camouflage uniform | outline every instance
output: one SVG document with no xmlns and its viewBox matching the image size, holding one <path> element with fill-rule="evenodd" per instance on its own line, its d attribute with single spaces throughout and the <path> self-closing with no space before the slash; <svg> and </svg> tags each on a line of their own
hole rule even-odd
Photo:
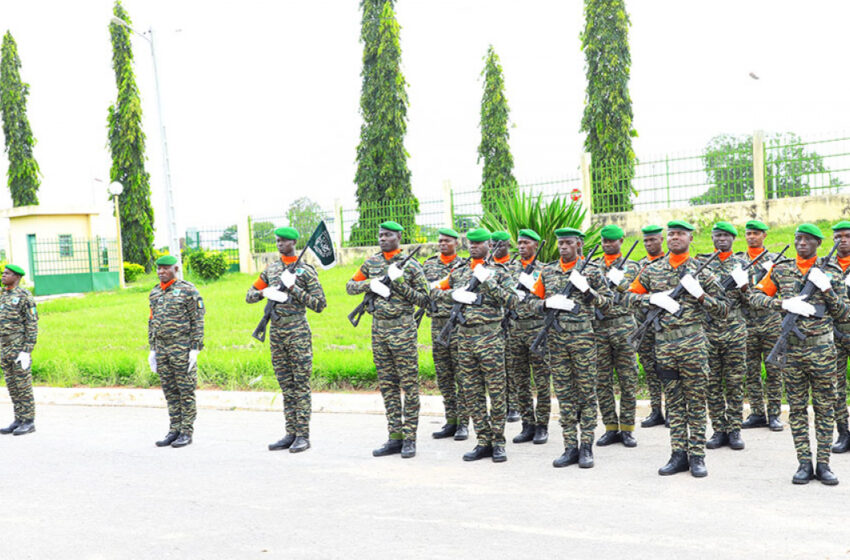
<svg viewBox="0 0 850 560">
<path fill-rule="evenodd" d="M 850 320 L 835 321 L 834 330 L 836 357 L 836 388 L 835 411 L 835 425 L 841 430 L 846 430 L 848 426 L 847 385 L 847 362 L 850 357 Z M 842 281 L 845 286 L 845 297 L 847 282 L 850 277 L 850 268 L 843 270 Z"/>
<path fill-rule="evenodd" d="M 746 374 L 747 360 L 746 340 L 747 336 L 746 325 L 742 310 L 745 305 L 746 297 L 740 290 L 733 287 L 726 294 L 729 310 L 725 321 L 715 321 L 707 314 L 703 315 L 706 322 L 705 331 L 709 342 L 708 353 L 709 372 L 707 392 L 707 398 L 709 414 L 714 431 L 726 433 L 741 429 L 743 410 L 743 385 Z M 738 256 L 721 254 L 706 267 L 720 280 L 727 276 L 738 266 L 744 267 L 747 263 Z M 701 260 L 710 258 L 712 254 L 698 255 Z"/>
<path fill-rule="evenodd" d="M 704 303 L 700 303 L 686 292 L 677 300 L 681 306 L 680 317 L 663 311 L 660 317 L 661 331 L 655 333 L 655 354 L 657 371 L 676 371 L 679 378 L 664 382 L 667 396 L 667 414 L 670 425 L 671 448 L 673 452 L 686 452 L 692 457 L 705 457 L 706 405 L 706 382 L 708 374 L 708 342 L 703 325 L 703 315 L 707 310 L 715 321 L 724 321 L 728 311 L 728 303 L 715 275 L 704 269 L 697 278 L 705 292 Z M 632 283 L 631 291 L 622 295 L 622 302 L 632 308 L 648 311 L 650 307 L 648 294 L 674 289 L 679 283 L 680 277 L 688 273 L 694 274 L 698 266 L 697 261 L 689 258 L 675 267 L 671 263 L 671 257 L 678 260 L 678 256 L 672 254 L 654 261 L 642 270 L 636 281 Z"/>
<path fill-rule="evenodd" d="M 417 326 L 413 317 L 416 306 L 429 306 L 428 288 L 421 264 L 412 258 L 404 268 L 403 278 L 391 283 L 391 293 L 388 300 L 376 295 L 372 323 L 371 342 L 380 390 L 384 401 L 388 423 L 389 439 L 415 441 L 420 404 L 419 400 Z M 383 253 L 372 255 L 362 264 L 354 278 L 348 281 L 345 289 L 350 296 L 370 292 L 369 279 L 384 278 L 391 263 L 400 263 L 406 256 L 399 251 L 387 259 Z M 403 402 L 401 391 L 405 391 Z"/>
<path fill-rule="evenodd" d="M 203 349 L 204 321 L 205 308 L 201 296 L 192 284 L 182 280 L 176 279 L 163 290 L 162 284 L 157 285 L 150 291 L 149 300 L 151 310 L 148 327 L 150 349 L 156 352 L 157 371 L 167 403 L 170 422 L 169 431 L 191 436 L 196 415 L 195 391 L 197 382 L 197 365 L 189 369 L 189 351 Z"/>
<path fill-rule="evenodd" d="M 661 380 L 657 375 L 655 371 L 655 334 L 653 329 L 647 330 L 640 343 L 638 350 L 640 362 L 643 367 L 647 385 L 650 395 L 650 400 L 651 408 L 660 410 L 662 407 L 663 385 Z M 638 269 L 642 271 L 652 260 L 647 256 L 638 261 Z M 645 313 L 639 310 L 634 314 L 637 324 L 641 324 L 645 319 Z M 662 255 L 657 258 L 664 258 Z"/>
<path fill-rule="evenodd" d="M 469 415 L 464 406 L 461 382 L 458 366 L 458 354 L 457 337 L 453 331 L 448 348 L 436 342 L 441 331 L 447 322 L 452 308 L 451 301 L 437 301 L 435 290 L 433 307 L 430 311 L 431 323 L 432 353 L 438 387 L 443 397 L 446 420 L 448 424 L 468 425 Z M 443 263 L 438 254 L 425 260 L 423 268 L 426 279 L 429 283 L 441 280 L 447 277 L 453 268 L 464 265 L 466 261 L 457 256 L 447 264 Z"/>
<path fill-rule="evenodd" d="M 289 299 L 282 303 L 275 303 L 269 330 L 269 335 L 272 365 L 283 395 L 283 406 L 287 435 L 309 438 L 309 426 L 311 411 L 312 338 L 309 324 L 306 317 L 306 307 L 319 314 L 326 306 L 326 299 L 316 271 L 311 265 L 301 262 L 294 272 L 296 276 L 295 284 L 288 290 Z M 280 284 L 280 276 L 288 266 L 280 258 L 268 264 L 246 296 L 246 303 L 256 303 L 263 299 L 261 290 L 272 284 L 282 291 L 287 291 Z"/>
<path fill-rule="evenodd" d="M 458 340 L 458 363 L 463 389 L 463 398 L 471 416 L 479 445 L 505 446 L 504 432 L 506 416 L 506 380 L 504 355 L 505 341 L 501 328 L 501 323 L 506 310 L 514 308 L 517 297 L 513 290 L 515 284 L 504 265 L 488 263 L 487 267 L 494 275 L 476 290 L 480 294 L 479 302 L 463 306 L 465 324 L 459 325 L 454 335 Z M 453 270 L 446 281 L 441 284 L 442 293 L 438 294 L 438 303 L 451 300 L 450 290 L 465 288 L 473 277 L 473 268 L 480 265 L 480 261 L 474 261 L 468 266 L 462 266 Z M 488 415 L 487 400 L 488 392 L 490 397 L 490 410 Z"/>
<path fill-rule="evenodd" d="M 816 289 L 806 300 L 809 304 L 826 306 L 822 317 L 799 317 L 796 324 L 806 338 L 801 341 L 792 334 L 788 338 L 787 359 L 783 372 L 786 393 L 790 410 L 789 419 L 798 461 L 811 461 L 809 430 L 808 404 L 810 391 L 814 411 L 817 447 L 816 462 L 829 464 L 834 421 L 836 355 L 833 332 L 833 318 L 838 322 L 848 321 L 848 307 L 845 301 L 841 269 L 833 263 L 826 265 L 825 272 L 831 276 L 832 289 L 826 292 Z M 757 309 L 781 310 L 781 301 L 772 297 L 790 298 L 798 295 L 803 286 L 803 274 L 795 261 L 788 260 L 776 264 L 770 274 L 753 290 L 748 291 L 750 305 Z M 816 266 L 823 266 L 823 259 L 818 259 Z M 769 294 L 775 288 L 775 293 Z"/>
<path fill-rule="evenodd" d="M 37 324 L 38 320 L 35 301 L 29 291 L 20 287 L 16 287 L 10 290 L 4 288 L 0 294 L 0 359 L 8 391 L 13 404 L 15 419 L 21 422 L 34 422 L 35 406 L 33 395 L 31 367 L 24 370 L 16 360 L 20 352 L 32 353 L 37 337 Z"/>
<path fill-rule="evenodd" d="M 625 307 L 615 306 L 606 313 L 599 312 L 594 315 L 593 328 L 595 335 L 597 351 L 597 397 L 601 414 L 606 431 L 621 431 L 632 432 L 634 428 L 636 403 L 636 392 L 638 372 L 635 349 L 627 340 L 636 327 L 632 313 Z M 625 288 L 633 281 L 640 269 L 637 263 L 628 260 L 623 267 Z M 623 258 L 622 255 L 607 266 L 603 257 L 593 261 L 603 278 L 612 267 L 619 267 Z M 615 370 L 620 391 L 620 413 L 618 418 L 616 407 L 614 380 Z"/>
<path fill-rule="evenodd" d="M 600 271 L 594 264 L 590 262 L 583 272 L 591 288 L 598 293 L 589 305 L 583 294 L 574 289 L 571 298 L 579 307 L 571 312 L 561 311 L 557 317 L 563 332 L 553 327 L 548 333 L 547 352 L 560 412 L 560 420 L 565 448 L 577 447 L 578 434 L 577 422 L 581 429 L 581 444 L 592 445 L 597 421 L 596 398 L 596 344 L 592 324 L 595 306 L 603 312 L 609 312 L 612 294 L 608 289 Z M 569 283 L 569 277 L 574 265 L 564 270 L 561 260 L 545 265 L 538 279 L 534 292 L 537 298 L 532 305 L 539 314 L 546 315 L 545 298 L 562 293 Z"/>
</svg>

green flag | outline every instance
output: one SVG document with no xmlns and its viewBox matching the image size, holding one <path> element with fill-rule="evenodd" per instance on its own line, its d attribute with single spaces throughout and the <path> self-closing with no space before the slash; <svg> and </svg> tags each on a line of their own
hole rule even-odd
<svg viewBox="0 0 850 560">
<path fill-rule="evenodd" d="M 329 269 L 334 267 L 336 263 L 333 241 L 329 231 L 324 221 L 321 221 L 307 242 L 307 246 L 319 261 L 323 269 Z"/>
</svg>

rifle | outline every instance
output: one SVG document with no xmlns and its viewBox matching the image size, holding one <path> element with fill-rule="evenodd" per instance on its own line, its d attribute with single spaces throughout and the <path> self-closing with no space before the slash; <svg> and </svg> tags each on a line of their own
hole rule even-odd
<svg viewBox="0 0 850 560">
<path fill-rule="evenodd" d="M 538 258 L 540 252 L 546 242 L 545 238 L 539 244 L 537 250 L 529 263 L 522 269 L 522 273 L 531 274 Z M 511 309 L 506 315 L 506 319 L 514 320 L 518 320 L 518 315 L 515 310 Z M 518 290 L 526 292 L 526 294 L 530 293 L 530 290 L 522 284 L 519 283 Z"/>
<path fill-rule="evenodd" d="M 626 264 L 629 260 L 629 258 L 639 241 L 637 239 L 629 250 L 624 258 L 619 259 L 619 264 L 613 267 L 621 271 L 624 269 Z M 605 318 L 604 314 L 597 308 L 595 308 L 595 316 L 596 320 L 604 320 Z M 611 282 L 605 274 L 604 279 L 605 284 L 610 290 L 612 287 Z M 615 292 L 614 300 L 616 304 L 618 300 L 618 293 L 615 286 L 613 291 Z"/>
<path fill-rule="evenodd" d="M 646 318 L 632 333 L 627 340 L 634 348 L 638 348 L 650 326 L 657 332 L 661 330 L 660 321 L 660 315 L 666 311 L 662 308 L 658 307 L 653 307 L 647 314 Z M 693 274 L 695 279 L 719 254 L 719 251 L 715 251 L 707 260 L 703 261 Z M 670 294 L 671 299 L 677 300 L 686 292 L 680 281 Z M 683 310 L 681 307 L 674 316 L 680 317 Z"/>
<path fill-rule="evenodd" d="M 374 311 L 377 294 L 371 291 L 367 291 L 359 305 L 348 315 L 348 319 L 353 326 L 357 326 L 364 313 L 368 311 L 371 315 Z M 421 249 L 421 245 L 418 245 L 409 253 L 400 264 L 399 268 L 403 270 L 409 260 L 415 256 L 417 252 Z M 379 280 L 389 287 L 392 284 L 387 273 Z"/>
<path fill-rule="evenodd" d="M 787 358 L 786 355 L 789 335 L 794 334 L 800 342 L 808 338 L 798 329 L 797 322 L 800 315 L 789 312 L 783 317 L 780 336 L 764 362 L 775 365 L 784 366 Z M 813 265 L 806 274 L 803 279 L 803 286 L 798 295 L 805 297 L 810 295 L 815 292 L 816 286 L 808 278 L 811 271 L 815 266 Z M 837 244 L 835 244 L 819 268 L 822 270 L 828 263 L 831 259 L 837 248 Z M 825 310 L 824 306 L 820 305 L 815 305 L 816 311 L 814 317 L 822 317 Z"/>
<path fill-rule="evenodd" d="M 783 249 L 777 256 L 774 263 L 775 264 L 780 261 L 785 252 L 791 246 L 787 244 Z M 756 280 L 757 285 L 767 275 L 768 271 L 765 270 L 761 273 Z M 767 254 L 767 251 L 765 251 L 752 262 L 754 262 L 760 258 L 763 255 Z"/>
<path fill-rule="evenodd" d="M 538 355 L 543 355 L 545 351 L 549 330 L 554 327 L 557 332 L 562 332 L 563 330 L 558 321 L 558 317 L 562 310 L 550 309 L 546 311 L 543 327 L 535 339 L 530 347 L 531 351 Z M 597 243 L 591 250 L 578 270 L 579 273 L 583 273 L 601 244 Z M 561 294 L 569 298 L 576 287 L 569 280 Z M 576 314 L 579 310 L 579 304 L 577 304 L 570 313 Z"/>
<path fill-rule="evenodd" d="M 426 307 L 420 307 L 414 315 L 414 320 L 415 318 L 418 327 L 421 323 L 421 321 L 426 312 Z M 433 299 L 429 299 L 428 310 L 431 314 L 436 313 L 438 309 L 436 303 Z M 462 266 L 467 263 L 470 259 L 461 259 L 459 258 L 455 264 L 451 269 L 450 272 Z"/>
<path fill-rule="evenodd" d="M 263 316 L 252 334 L 254 338 L 261 342 L 264 342 L 266 334 L 266 327 L 270 320 L 278 318 L 278 315 L 274 307 L 277 302 L 267 299 L 267 302 L 264 308 Z M 309 244 L 303 248 L 296 261 L 292 264 L 284 268 L 289 271 L 294 272 L 308 248 Z"/>
</svg>

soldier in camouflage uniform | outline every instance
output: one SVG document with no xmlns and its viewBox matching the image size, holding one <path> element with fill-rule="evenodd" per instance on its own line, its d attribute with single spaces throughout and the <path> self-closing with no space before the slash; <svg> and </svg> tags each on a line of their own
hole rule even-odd
<svg viewBox="0 0 850 560">
<path fill-rule="evenodd" d="M 605 432 L 597 442 L 598 447 L 619 443 L 632 448 L 638 445 L 633 435 L 635 417 L 638 370 L 635 349 L 628 339 L 636 327 L 633 315 L 626 307 L 615 306 L 606 313 L 596 310 L 593 325 L 597 350 L 597 399 L 605 428 Z M 639 270 L 638 264 L 632 261 L 624 262 L 621 250 L 624 239 L 624 232 L 621 227 L 611 224 L 600 229 L 604 256 L 594 261 L 608 286 L 615 290 L 621 286 L 626 289 L 636 277 Z M 614 386 L 615 372 L 620 390 L 620 414 L 617 413 Z"/>
<path fill-rule="evenodd" d="M 536 261 L 535 257 L 541 238 L 534 230 L 524 229 L 518 231 L 517 243 L 521 259 L 508 267 L 511 275 L 517 283 L 517 292 L 518 300 L 516 308 L 511 316 L 506 352 L 508 377 L 517 394 L 517 401 L 522 420 L 522 431 L 512 439 L 513 443 L 520 443 L 532 441 L 536 444 L 545 444 L 548 439 L 548 426 L 551 409 L 551 373 L 546 355 L 542 356 L 530 351 L 530 347 L 543 325 L 541 318 L 534 305 L 535 298 L 527 298 L 545 264 Z M 532 371 L 537 400 L 535 408 L 531 385 Z"/>
<path fill-rule="evenodd" d="M 518 388 L 514 383 L 511 373 L 507 348 L 507 344 L 510 327 L 510 320 L 507 316 L 502 323 L 502 329 L 506 342 L 505 347 L 506 393 L 507 411 L 506 422 L 515 422 L 521 420 L 521 414 L 519 410 L 522 406 L 519 400 Z M 506 266 L 510 271 L 513 264 L 513 262 L 509 253 L 510 249 L 511 235 L 505 231 L 496 231 L 491 233 L 490 250 L 491 258 L 493 262 Z"/>
<path fill-rule="evenodd" d="M 654 330 L 650 329 L 642 338 L 638 351 L 640 362 L 643 368 L 650 396 L 651 411 L 649 416 L 641 422 L 641 427 L 647 428 L 665 424 L 665 419 L 662 409 L 663 385 L 655 370 L 655 345 Z M 638 262 L 639 271 L 643 270 L 652 262 L 664 256 L 663 249 L 663 227 L 655 225 L 649 225 L 642 228 L 643 242 L 647 255 Z M 639 311 L 635 313 L 636 323 L 641 324 L 646 316 Z"/>
<path fill-rule="evenodd" d="M 456 268 L 437 287 L 443 292 L 436 297 L 441 300 L 449 298 L 462 305 L 465 322 L 459 325 L 453 336 L 458 337 L 459 363 L 465 402 L 472 417 L 477 439 L 476 447 L 462 457 L 466 462 L 491 457 L 494 462 L 506 461 L 504 428 L 506 412 L 504 353 L 505 340 L 501 330 L 501 324 L 506 311 L 514 308 L 517 297 L 514 291 L 514 282 L 503 265 L 485 261 L 489 253 L 490 232 L 482 227 L 466 234 L 470 244 L 470 265 Z M 478 288 L 469 291 L 473 278 Z M 488 392 L 490 397 L 490 410 L 488 414 L 487 399 Z"/>
<path fill-rule="evenodd" d="M 400 453 L 403 458 L 414 458 L 416 451 L 416 436 L 420 403 L 419 399 L 417 329 L 414 317 L 415 306 L 429 307 L 428 287 L 421 265 L 416 259 L 410 259 L 402 270 L 399 265 L 406 257 L 401 253 L 400 244 L 404 228 L 393 220 L 380 223 L 378 238 L 381 252 L 367 258 L 346 286 L 347 294 L 354 295 L 370 292 L 375 294 L 372 324 L 372 347 L 379 385 L 387 414 L 389 439 L 385 444 L 372 452 L 377 457 Z M 381 282 L 386 276 L 388 283 Z"/>
<path fill-rule="evenodd" d="M 446 424 L 438 431 L 432 433 L 432 437 L 439 439 L 451 437 L 460 442 L 468 438 L 469 415 L 463 402 L 463 395 L 457 360 L 458 356 L 457 337 L 451 335 L 449 347 L 436 343 L 436 339 L 448 320 L 452 306 L 450 301 L 438 301 L 434 292 L 430 309 L 432 344 L 432 353 L 438 387 L 443 398 L 446 420 Z M 438 242 L 440 253 L 425 260 L 423 267 L 424 273 L 431 289 L 436 290 L 439 282 L 447 277 L 452 269 L 465 264 L 467 260 L 459 258 L 456 252 L 459 238 L 459 234 L 454 230 L 447 227 L 439 230 Z"/>
<path fill-rule="evenodd" d="M 705 329 L 709 344 L 709 373 L 707 391 L 708 410 L 714 433 L 706 443 L 707 449 L 716 449 L 725 445 L 735 450 L 742 450 L 745 445 L 740 433 L 743 410 L 743 386 L 746 373 L 746 323 L 742 312 L 746 298 L 740 290 L 732 289 L 726 293 L 729 309 L 726 321 L 715 321 L 706 314 L 706 325 Z M 746 261 L 732 254 L 732 245 L 737 234 L 736 228 L 728 222 L 720 221 L 713 226 L 712 237 L 715 250 L 720 253 L 707 267 L 721 281 L 735 269 L 743 271 Z M 710 259 L 709 255 L 698 255 L 699 259 Z"/>
<path fill-rule="evenodd" d="M 850 321 L 835 322 L 834 329 L 836 352 L 836 383 L 835 422 L 838 433 L 838 437 L 832 448 L 832 453 L 846 453 L 850 447 L 850 431 L 848 431 L 847 384 L 847 365 L 850 354 Z M 832 226 L 834 243 L 838 245 L 836 252 L 836 261 L 843 271 L 842 281 L 845 286 L 845 298 L 847 294 L 847 287 L 850 283 L 850 239 L 850 221 L 842 221 Z"/>
<path fill-rule="evenodd" d="M 728 313 L 728 303 L 717 279 L 711 272 L 703 271 L 695 277 L 698 263 L 689 256 L 689 246 L 693 239 L 693 226 L 681 220 L 668 221 L 667 244 L 670 254 L 665 258 L 655 260 L 642 271 L 621 299 L 623 303 L 633 309 L 649 310 L 655 306 L 665 311 L 659 318 L 661 331 L 655 333 L 655 345 L 656 370 L 665 383 L 672 452 L 670 461 L 658 471 L 662 476 L 690 470 L 694 477 L 707 477 L 704 455 L 706 420 L 705 390 L 708 371 L 708 344 L 703 325 L 703 316 L 707 310 L 715 321 L 723 321 Z M 677 301 L 667 293 L 681 284 L 685 291 Z"/>
<path fill-rule="evenodd" d="M 286 435 L 280 440 L 268 446 L 269 450 L 288 449 L 293 454 L 310 448 L 309 426 L 311 411 L 312 339 L 310 327 L 306 317 L 306 308 L 320 314 L 326 306 L 326 299 L 315 269 L 303 261 L 299 262 L 294 252 L 299 233 L 295 228 L 283 227 L 275 230 L 277 248 L 281 258 L 268 264 L 255 283 L 250 287 L 246 296 L 246 303 L 254 304 L 265 298 L 272 302 L 273 309 L 269 333 L 272 364 L 282 393 Z M 298 266 L 292 270 L 297 261 Z"/>
<path fill-rule="evenodd" d="M 796 484 L 805 484 L 815 477 L 828 486 L 838 484 L 838 478 L 830 471 L 829 463 L 834 417 L 836 356 L 833 333 L 833 320 L 840 323 L 847 320 L 849 306 L 845 302 L 841 268 L 833 263 L 827 263 L 817 257 L 817 250 L 824 237 L 820 230 L 812 224 L 800 224 L 795 233 L 796 260 L 777 263 L 766 277 L 752 290 L 748 290 L 750 305 L 756 308 L 779 310 L 799 315 L 795 324 L 805 338 L 800 340 L 792 334 L 788 336 L 786 362 L 783 371 L 786 393 L 790 409 L 789 421 L 800 466 L 791 481 Z M 810 450 L 808 404 L 810 391 L 814 411 L 817 448 L 817 467 L 813 469 Z M 798 297 L 804 286 L 804 277 L 816 287 L 809 297 Z M 823 314 L 814 306 L 823 305 Z"/>
<path fill-rule="evenodd" d="M 764 363 L 765 378 L 763 383 L 762 376 L 762 363 L 777 341 L 781 328 L 781 314 L 774 310 L 759 310 L 747 306 L 743 309 L 747 323 L 747 371 L 745 385 L 751 413 L 742 424 L 742 428 L 747 429 L 761 427 L 768 427 L 773 431 L 783 431 L 783 425 L 780 419 L 782 395 L 782 370 L 777 364 Z M 769 227 L 759 220 L 751 220 L 745 224 L 745 234 L 748 250 L 737 254 L 748 263 L 766 251 L 764 243 Z M 750 285 L 754 287 L 767 273 L 776 261 L 778 255 L 770 253 L 750 269 Z M 765 414 L 765 395 L 767 399 L 767 414 Z"/>
<path fill-rule="evenodd" d="M 157 272 L 160 283 L 152 289 L 149 296 L 150 312 L 148 327 L 150 353 L 149 362 L 152 371 L 159 375 L 167 403 L 170 422 L 169 431 L 164 439 L 156 442 L 157 447 L 171 446 L 177 448 L 191 444 L 196 411 L 195 391 L 197 382 L 197 359 L 203 345 L 205 307 L 201 296 L 193 285 L 177 277 L 178 269 L 176 257 L 166 255 L 156 260 Z"/>
<path fill-rule="evenodd" d="M 551 310 L 557 310 L 560 329 L 552 328 L 548 334 L 547 352 L 560 411 L 560 419 L 565 449 L 564 453 L 553 461 L 553 467 L 560 468 L 578 463 L 581 468 L 594 467 L 592 448 L 597 417 L 595 392 L 596 388 L 596 344 L 591 322 L 596 308 L 607 313 L 612 301 L 612 296 L 598 267 L 590 263 L 580 272 L 582 258 L 583 232 L 573 228 L 561 228 L 554 231 L 558 239 L 559 260 L 545 266 L 534 286 L 533 292 L 537 298 L 532 305 L 538 313 L 545 314 Z M 571 283 L 573 287 L 569 298 L 563 292 Z M 580 437 L 577 428 L 577 422 L 580 426 Z"/>
<path fill-rule="evenodd" d="M 38 319 L 35 302 L 30 292 L 20 287 L 19 283 L 24 274 L 23 269 L 13 264 L 7 264 L 2 274 L 3 291 L 0 295 L 0 362 L 14 410 L 14 421 L 7 427 L 0 429 L 0 434 L 11 434 L 18 436 L 34 432 L 35 405 L 33 396 L 31 366 L 31 354 L 36 343 Z"/>
</svg>

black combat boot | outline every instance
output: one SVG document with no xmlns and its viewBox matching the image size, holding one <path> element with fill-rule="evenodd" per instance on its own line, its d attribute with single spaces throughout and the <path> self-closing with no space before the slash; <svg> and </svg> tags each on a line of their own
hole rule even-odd
<svg viewBox="0 0 850 560">
<path fill-rule="evenodd" d="M 484 458 L 493 456 L 493 447 L 490 445 L 477 445 L 472 451 L 468 452 L 463 455 L 463 461 L 476 461 Z"/>
<path fill-rule="evenodd" d="M 699 478 L 708 476 L 708 472 L 704 461 L 704 457 L 700 456 L 691 456 L 689 460 L 690 471 L 693 477 L 697 477 Z"/>
<path fill-rule="evenodd" d="M 594 466 L 594 462 L 592 450 L 592 443 L 582 443 L 580 446 L 578 464 L 580 468 L 591 468 Z"/>
<path fill-rule="evenodd" d="M 728 439 L 728 443 L 730 448 L 734 450 L 742 450 L 745 448 L 745 444 L 742 438 L 741 433 L 739 429 L 736 429 L 729 432 Z"/>
<path fill-rule="evenodd" d="M 767 427 L 767 420 L 764 414 L 756 414 L 754 413 L 749 415 L 747 419 L 742 423 L 742 428 L 745 429 L 758 428 L 763 427 Z"/>
<path fill-rule="evenodd" d="M 516 444 L 532 441 L 535 435 L 535 426 L 530 423 L 523 423 L 522 430 L 518 435 L 513 438 L 512 442 Z"/>
<path fill-rule="evenodd" d="M 831 470 L 828 463 L 822 463 L 818 462 L 816 467 L 815 476 L 823 484 L 831 486 L 836 485 L 840 482 L 839 481 L 835 474 Z"/>
<path fill-rule="evenodd" d="M 614 443 L 618 443 L 623 442 L 619 430 L 607 430 L 599 439 L 596 443 L 599 446 L 606 446 L 610 445 Z"/>
<path fill-rule="evenodd" d="M 374 457 L 380 457 L 400 453 L 402 448 L 402 441 L 398 439 L 390 439 L 379 448 L 373 450 L 372 453 Z"/>
<path fill-rule="evenodd" d="M 35 432 L 35 427 L 33 421 L 24 420 L 20 424 L 12 433 L 15 436 L 25 435 L 30 433 Z"/>
<path fill-rule="evenodd" d="M 543 444 L 547 443 L 548 439 L 548 427 L 545 425 L 536 425 L 534 428 L 533 444 Z"/>
<path fill-rule="evenodd" d="M 175 431 L 169 431 L 163 439 L 154 443 L 158 447 L 164 447 L 169 446 L 179 437 L 179 432 Z M 271 450 L 271 445 L 269 447 Z"/>
<path fill-rule="evenodd" d="M 521 416 L 517 410 L 515 409 L 509 409 L 506 416 L 506 421 L 509 422 L 516 422 L 521 420 Z"/>
<path fill-rule="evenodd" d="M 289 453 L 297 453 L 302 452 L 310 448 L 310 443 L 308 438 L 301 436 L 297 436 L 291 445 L 289 449 Z"/>
<path fill-rule="evenodd" d="M 413 458 L 416 454 L 416 445 L 414 440 L 405 439 L 402 444 L 401 453 L 401 458 Z"/>
<path fill-rule="evenodd" d="M 846 453 L 850 447 L 850 431 L 848 431 L 848 427 L 846 424 L 842 426 L 838 425 L 838 437 L 831 449 L 832 453 Z"/>
<path fill-rule="evenodd" d="M 620 431 L 621 440 L 624 446 L 629 448 L 633 448 L 637 446 L 637 442 L 633 435 L 631 431 Z"/>
<path fill-rule="evenodd" d="M 458 426 L 457 424 L 447 423 L 438 431 L 432 433 L 432 437 L 435 439 L 442 439 L 451 437 L 455 435 L 457 431 Z"/>
<path fill-rule="evenodd" d="M 8 427 L 2 428 L 0 430 L 0 434 L 9 434 L 13 433 L 15 429 L 16 429 L 20 426 L 21 422 L 16 418 Z"/>
<path fill-rule="evenodd" d="M 494 445 L 492 449 L 492 462 L 498 463 L 507 461 L 506 452 L 504 446 L 498 445 Z"/>
<path fill-rule="evenodd" d="M 665 423 L 665 419 L 660 407 L 653 407 L 651 412 L 649 416 L 644 419 L 641 423 L 641 428 L 647 428 L 661 425 Z"/>
<path fill-rule="evenodd" d="M 662 476 L 666 476 L 688 471 L 689 467 L 687 453 L 684 451 L 673 451 L 667 464 L 658 470 L 658 474 Z"/>
<path fill-rule="evenodd" d="M 181 448 L 190 445 L 192 442 L 192 436 L 188 434 L 184 433 L 180 433 L 180 434 L 176 440 L 172 442 L 171 447 L 176 448 Z"/>
<path fill-rule="evenodd" d="M 768 421 L 768 425 L 770 430 L 775 431 L 783 431 L 784 426 L 778 415 L 770 415 Z"/>
<path fill-rule="evenodd" d="M 463 441 L 467 439 L 469 434 L 467 424 L 459 424 L 456 431 L 454 435 L 454 441 Z"/>
<path fill-rule="evenodd" d="M 798 469 L 792 479 L 792 483 L 800 485 L 807 484 L 810 480 L 814 479 L 814 475 L 812 462 L 809 460 L 800 461 Z"/>
<path fill-rule="evenodd" d="M 719 431 L 715 431 L 711 438 L 706 442 L 706 449 L 717 449 L 723 446 L 729 444 L 729 437 L 727 433 Z"/>
<path fill-rule="evenodd" d="M 553 467 L 557 468 L 561 468 L 578 463 L 579 457 L 579 450 L 575 447 L 567 447 L 562 455 L 553 461 Z"/>
</svg>

